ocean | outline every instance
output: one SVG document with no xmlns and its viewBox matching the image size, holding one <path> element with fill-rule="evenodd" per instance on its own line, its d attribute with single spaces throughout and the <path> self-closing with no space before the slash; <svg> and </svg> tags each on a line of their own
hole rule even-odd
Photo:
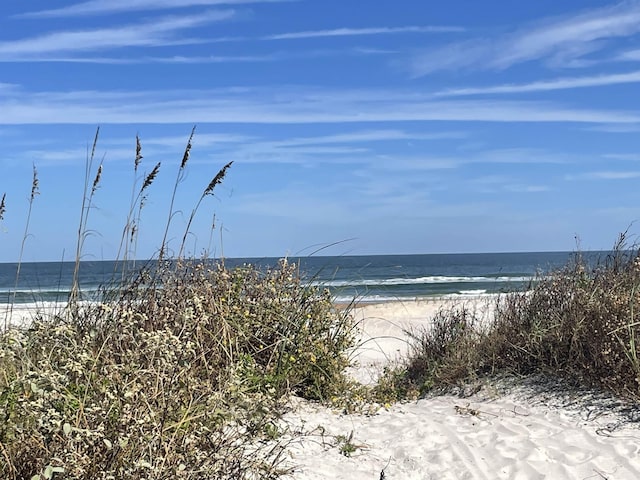
<svg viewBox="0 0 640 480">
<path fill-rule="evenodd" d="M 348 302 L 355 298 L 361 302 L 370 302 L 413 299 L 417 298 L 448 295 L 476 295 L 505 292 L 526 288 L 536 276 L 565 265 L 575 255 L 570 252 L 536 252 L 526 253 L 423 254 L 419 255 L 327 256 L 289 258 L 288 260 L 299 264 L 305 282 L 330 289 L 338 302 Z M 65 301 L 68 297 L 72 282 L 74 266 L 73 262 L 39 262 L 22 264 L 17 289 L 15 285 L 17 263 L 0 263 L 0 303 L 11 302 L 15 295 L 15 303 Z M 91 299 L 101 287 L 111 282 L 119 265 L 112 261 L 84 261 L 80 263 L 79 280 L 82 293 Z M 279 258 L 235 258 L 224 260 L 228 267 L 250 263 L 263 268 L 276 265 Z"/>
</svg>

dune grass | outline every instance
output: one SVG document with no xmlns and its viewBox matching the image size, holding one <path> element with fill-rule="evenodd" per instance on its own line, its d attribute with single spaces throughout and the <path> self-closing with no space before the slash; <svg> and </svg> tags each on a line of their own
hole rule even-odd
<svg viewBox="0 0 640 480">
<path fill-rule="evenodd" d="M 616 395 L 636 401 L 640 399 L 640 361 L 638 347 L 640 335 L 640 252 L 637 247 L 627 247 L 626 234 L 622 234 L 609 255 L 594 263 L 578 253 L 564 268 L 541 275 L 528 290 L 503 294 L 495 301 L 494 313 L 490 321 L 482 321 L 474 310 L 461 306 L 441 311 L 435 317 L 431 328 L 411 333 L 412 353 L 402 365 L 387 369 L 377 388 L 378 396 L 394 399 L 420 396 L 435 390 L 447 390 L 488 375 L 503 374 L 527 375 L 540 374 L 563 378 L 583 385 L 606 389 Z"/>
<path fill-rule="evenodd" d="M 67 308 L 52 316 L 39 315 L 25 328 L 6 328 L 0 336 L 0 478 L 13 480 L 74 479 L 220 479 L 277 478 L 285 472 L 277 422 L 287 407 L 286 397 L 293 394 L 312 400 L 329 401 L 351 387 L 344 372 L 348 362 L 347 352 L 355 343 L 354 325 L 348 311 L 335 309 L 329 291 L 304 284 L 297 266 L 284 261 L 267 271 L 248 265 L 229 270 L 222 259 L 184 258 L 182 244 L 177 258 L 170 258 L 166 232 L 160 244 L 159 258 L 125 274 L 103 290 L 99 301 L 84 302 L 77 274 L 90 213 L 99 186 L 103 163 L 93 170 L 97 133 L 87 164 L 77 248 L 76 269 Z M 134 171 L 134 187 L 121 249 L 126 259 L 135 240 L 144 195 L 158 173 L 159 164 L 138 179 L 141 148 L 137 138 Z M 200 204 L 223 179 L 231 164 L 224 165 L 211 179 L 189 218 L 183 241 Z M 181 163 L 172 198 L 186 169 L 193 132 Z M 0 216 L 6 215 L 6 201 L 3 195 Z"/>
</svg>

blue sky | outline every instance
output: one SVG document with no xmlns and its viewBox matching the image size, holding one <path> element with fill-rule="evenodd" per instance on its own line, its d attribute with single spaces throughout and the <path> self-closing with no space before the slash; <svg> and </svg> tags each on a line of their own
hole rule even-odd
<svg viewBox="0 0 640 480">
<path fill-rule="evenodd" d="M 6 192 L 6 217 L 0 224 L 0 261 L 16 261 L 23 237 L 34 163 L 38 171 L 41 194 L 35 198 L 24 260 L 73 259 L 87 149 L 98 125 L 101 129 L 97 158 L 104 161 L 103 176 L 89 219 L 85 259 L 115 258 L 131 196 L 136 133 L 140 135 L 143 158 L 139 176 L 161 161 L 159 179 L 150 187 L 141 220 L 137 257 L 156 254 L 165 226 L 172 186 L 191 127 L 197 126 L 186 178 L 181 182 L 170 235 L 172 248 L 177 249 L 187 217 L 202 190 L 225 163 L 235 161 L 224 183 L 202 204 L 186 248 L 193 254 L 208 248 L 215 256 L 259 256 L 304 255 L 338 241 L 323 254 L 362 254 L 572 250 L 579 241 L 586 250 L 611 247 L 618 233 L 640 219 L 640 1 L 538 0 L 534 2 L 302 0 L 93 0 L 84 2 L 36 0 L 0 3 L 0 196 Z"/>
</svg>

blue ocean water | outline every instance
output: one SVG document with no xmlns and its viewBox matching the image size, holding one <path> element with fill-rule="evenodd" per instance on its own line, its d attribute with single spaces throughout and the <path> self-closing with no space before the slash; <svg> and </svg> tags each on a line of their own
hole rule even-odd
<svg viewBox="0 0 640 480">
<path fill-rule="evenodd" d="M 299 264 L 305 282 L 329 288 L 335 296 L 337 301 L 349 301 L 355 298 L 362 302 L 373 301 L 398 300 L 443 295 L 476 295 L 509 291 L 525 288 L 538 275 L 563 266 L 572 258 L 572 252 L 538 252 L 534 253 L 498 253 L 352 256 L 322 256 L 291 258 L 287 260 Z M 17 263 L 0 264 L 0 303 L 11 301 L 15 292 L 15 303 L 67 300 L 72 282 L 74 266 L 72 262 L 22 263 L 17 289 L 15 285 Z M 80 263 L 79 280 L 82 292 L 88 297 L 119 276 L 114 274 L 121 265 L 111 261 L 86 261 Z M 228 267 L 250 263 L 264 268 L 276 265 L 279 258 L 237 258 L 224 260 Z"/>
</svg>

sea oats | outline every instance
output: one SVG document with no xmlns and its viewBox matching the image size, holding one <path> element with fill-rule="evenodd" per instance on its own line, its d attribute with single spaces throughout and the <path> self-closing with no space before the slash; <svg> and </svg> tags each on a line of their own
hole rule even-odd
<svg viewBox="0 0 640 480">
<path fill-rule="evenodd" d="M 158 174 L 161 163 L 162 162 L 158 162 L 151 172 L 145 179 L 141 188 L 140 193 L 143 193 L 152 183 Z"/>
<path fill-rule="evenodd" d="M 134 222 L 131 227 L 130 242 L 131 243 L 133 243 L 135 239 L 135 236 L 137 232 L 138 231 L 137 226 Z"/>
<path fill-rule="evenodd" d="M 136 152 L 134 164 L 134 171 L 138 172 L 137 171 L 138 167 L 143 157 L 141 154 L 141 145 L 140 140 L 138 135 L 136 135 Z"/>
<path fill-rule="evenodd" d="M 99 184 L 101 177 L 103 169 L 103 167 L 102 162 L 99 166 L 93 183 L 92 190 L 91 194 L 93 195 L 95 192 Z"/>
<path fill-rule="evenodd" d="M 220 184 L 224 178 L 228 169 L 230 168 L 233 163 L 233 160 L 224 166 L 216 175 L 212 180 L 205 190 L 203 194 L 205 196 L 211 194 L 216 185 Z"/>
<path fill-rule="evenodd" d="M 195 132 L 195 126 L 194 126 L 189 137 L 177 175 L 172 194 L 170 203 L 168 216 L 163 237 L 159 251 L 158 260 L 162 261 L 166 252 L 167 246 L 167 237 L 171 222 L 174 212 L 173 208 L 177 190 L 179 184 L 184 180 L 186 164 L 187 164 L 192 146 L 192 142 Z"/>
<path fill-rule="evenodd" d="M 190 155 L 190 151 L 192 147 L 192 141 L 194 136 L 195 130 L 195 125 L 192 129 L 190 136 L 188 140 L 187 145 L 184 152 L 182 161 L 180 166 L 180 170 L 183 170 L 185 168 Z"/>
<path fill-rule="evenodd" d="M 97 127 L 92 146 L 90 157 L 90 158 L 92 161 L 94 157 L 95 159 L 95 153 L 97 146 L 99 135 L 100 127 Z"/>
<path fill-rule="evenodd" d="M 35 196 L 39 194 L 39 182 L 37 172 L 35 165 L 33 165 L 33 176 L 31 194 L 31 199 L 32 201 L 35 197 Z"/>
<path fill-rule="evenodd" d="M 4 193 L 1 200 L 0 201 L 0 219 L 1 221 L 4 217 L 4 216 L 6 209 L 6 201 L 5 203 L 6 197 L 6 193 Z"/>
</svg>

